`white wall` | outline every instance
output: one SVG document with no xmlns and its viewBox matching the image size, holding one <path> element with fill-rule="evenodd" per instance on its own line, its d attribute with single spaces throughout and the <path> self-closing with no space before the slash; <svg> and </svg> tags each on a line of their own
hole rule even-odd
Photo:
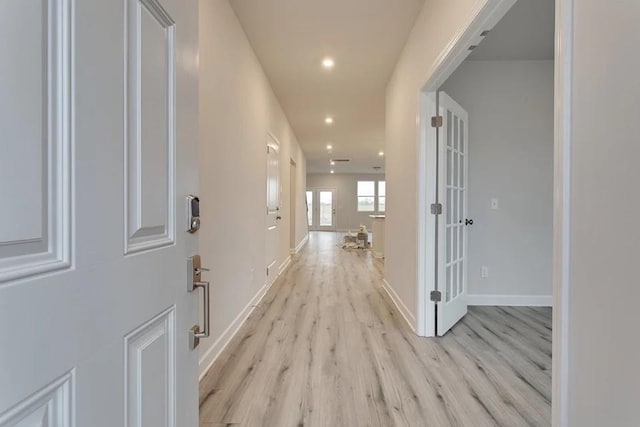
<svg viewBox="0 0 640 427">
<path fill-rule="evenodd" d="M 371 232 L 371 218 L 368 216 L 379 212 L 357 212 L 357 181 L 377 181 L 381 181 L 385 180 L 385 174 L 307 174 L 307 189 L 322 188 L 336 189 L 336 230 L 341 231 L 350 230 L 354 231 L 358 229 L 361 224 L 365 224 Z"/>
<path fill-rule="evenodd" d="M 571 160 L 571 201 L 569 323 L 569 391 L 569 426 L 636 426 L 639 421 L 638 407 L 640 392 L 640 285 L 638 259 L 640 254 L 639 195 L 640 169 L 637 162 L 640 157 L 640 57 L 637 53 L 640 1 L 624 1 L 604 2 L 597 0 L 574 0 L 574 39 L 572 100 L 573 114 Z"/>
<path fill-rule="evenodd" d="M 417 308 L 417 235 L 418 225 L 417 210 L 418 130 L 417 123 L 420 90 L 428 77 L 427 73 L 436 62 L 438 57 L 453 40 L 462 27 L 470 21 L 472 13 L 486 0 L 426 0 L 422 11 L 417 19 L 387 87 L 385 141 L 385 173 L 387 181 L 387 212 L 385 236 L 385 279 L 415 319 Z"/>
<path fill-rule="evenodd" d="M 553 133 L 554 65 L 552 61 L 465 61 L 441 87 L 469 113 L 469 182 L 468 217 L 474 219 L 474 225 L 468 228 L 468 288 L 471 303 L 494 304 L 510 301 L 525 304 L 551 303 L 552 294 L 553 196 Z M 489 267 L 489 278 L 481 278 L 481 266 Z M 491 210 L 491 198 L 498 198 L 499 210 Z"/>
<path fill-rule="evenodd" d="M 298 214 L 296 229 L 296 241 L 301 242 L 306 236 L 304 198 L 306 161 L 286 118 L 256 57 L 227 0 L 202 0 L 200 6 L 200 176 L 202 228 L 199 233 L 200 251 L 204 265 L 213 269 L 207 276 L 212 281 L 211 308 L 211 337 L 200 344 L 201 371 L 207 367 L 250 309 L 250 304 L 266 283 L 265 247 L 266 167 L 266 150 L 267 132 L 273 133 L 280 143 L 280 165 L 282 189 L 281 211 L 284 217 L 280 225 L 279 264 L 288 259 L 290 247 L 289 200 L 290 158 L 297 162 Z"/>
</svg>

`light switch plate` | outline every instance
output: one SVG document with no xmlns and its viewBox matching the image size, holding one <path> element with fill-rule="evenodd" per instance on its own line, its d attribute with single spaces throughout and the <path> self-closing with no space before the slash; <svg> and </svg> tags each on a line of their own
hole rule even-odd
<svg viewBox="0 0 640 427">
<path fill-rule="evenodd" d="M 491 208 L 492 210 L 496 210 L 499 209 L 499 203 L 497 198 L 492 198 L 491 201 Z"/>
</svg>

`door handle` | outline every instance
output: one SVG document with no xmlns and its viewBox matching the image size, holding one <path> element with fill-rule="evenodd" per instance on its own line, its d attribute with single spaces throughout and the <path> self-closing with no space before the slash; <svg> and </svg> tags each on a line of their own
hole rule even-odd
<svg viewBox="0 0 640 427">
<path fill-rule="evenodd" d="M 465 219 L 465 225 L 473 225 L 474 222 L 473 219 Z"/>
<path fill-rule="evenodd" d="M 276 216 L 276 220 L 280 220 L 283 218 L 280 216 Z"/>
<path fill-rule="evenodd" d="M 202 271 L 209 271 L 209 269 L 201 267 L 201 259 L 199 255 L 195 255 L 187 259 L 187 276 L 188 274 L 187 291 L 192 292 L 200 288 L 203 290 L 203 316 L 204 324 L 202 330 L 199 325 L 194 325 L 189 331 L 189 345 L 192 350 L 196 348 L 200 343 L 200 339 L 205 338 L 210 336 L 210 282 L 200 280 Z"/>
</svg>

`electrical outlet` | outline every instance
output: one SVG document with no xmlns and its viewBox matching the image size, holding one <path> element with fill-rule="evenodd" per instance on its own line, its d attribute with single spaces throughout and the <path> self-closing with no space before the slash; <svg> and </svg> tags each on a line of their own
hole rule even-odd
<svg viewBox="0 0 640 427">
<path fill-rule="evenodd" d="M 482 266 L 481 269 L 481 278 L 488 278 L 489 276 L 489 268 L 486 266 Z"/>
<path fill-rule="evenodd" d="M 492 210 L 496 210 L 499 209 L 499 203 L 497 198 L 492 198 L 491 201 L 491 208 Z"/>
</svg>

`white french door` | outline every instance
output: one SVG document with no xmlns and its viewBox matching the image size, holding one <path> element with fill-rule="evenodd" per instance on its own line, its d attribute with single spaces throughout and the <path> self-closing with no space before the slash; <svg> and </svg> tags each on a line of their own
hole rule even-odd
<svg viewBox="0 0 640 427">
<path fill-rule="evenodd" d="M 0 340 L 0 427 L 196 426 L 198 422 L 197 353 L 189 348 L 189 330 L 198 320 L 198 295 L 187 291 L 186 259 L 197 251 L 197 234 L 186 233 L 185 196 L 197 190 L 198 86 L 197 82 L 198 8 L 195 0 L 3 0 L 0 5 L 0 57 L 4 58 L 0 78 Z"/>
<path fill-rule="evenodd" d="M 266 165 L 267 175 L 266 180 L 267 184 L 266 201 L 267 199 L 266 230 L 266 268 L 267 282 L 271 282 L 277 277 L 278 271 L 278 267 L 277 262 L 278 258 L 279 236 L 279 223 L 282 218 L 280 208 L 280 174 L 279 151 L 279 143 L 270 133 L 267 138 L 266 159 Z"/>
<path fill-rule="evenodd" d="M 437 303 L 437 335 L 443 335 L 467 313 L 467 227 L 473 222 L 467 218 L 468 180 L 468 113 L 444 92 L 439 92 L 439 112 L 443 119 L 439 141 L 438 166 L 439 173 L 438 184 L 439 199 L 443 210 L 438 222 L 438 289 L 441 293 L 441 301 Z"/>
<path fill-rule="evenodd" d="M 335 231 L 336 227 L 336 193 L 335 189 L 313 189 L 307 191 L 308 220 L 310 229 L 317 231 Z"/>
</svg>

